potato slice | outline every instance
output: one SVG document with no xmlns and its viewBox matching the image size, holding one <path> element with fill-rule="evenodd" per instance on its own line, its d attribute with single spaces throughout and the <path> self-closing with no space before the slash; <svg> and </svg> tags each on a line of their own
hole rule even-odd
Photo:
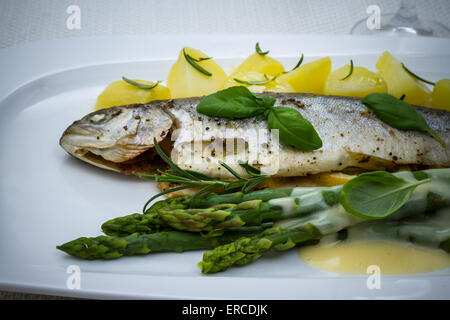
<svg viewBox="0 0 450 320">
<path fill-rule="evenodd" d="M 266 55 L 261 55 L 257 53 L 254 53 L 244 60 L 237 68 L 235 72 L 247 73 L 251 71 L 258 72 L 262 74 L 265 74 L 269 76 L 275 76 L 281 74 L 285 71 L 281 63 L 277 61 L 277 60 Z"/>
<path fill-rule="evenodd" d="M 399 61 L 386 51 L 382 55 L 377 62 L 376 67 L 380 74 L 387 84 L 388 93 L 398 98 L 405 94 L 404 100 L 409 103 L 417 105 L 426 105 L 426 103 L 430 97 L 430 90 L 424 83 L 416 79 L 405 70 Z"/>
<path fill-rule="evenodd" d="M 434 87 L 433 91 L 431 95 L 431 106 L 435 108 L 441 109 L 448 110 L 450 111 L 450 79 L 442 79 L 438 81 L 437 81 Z"/>
<path fill-rule="evenodd" d="M 346 65 L 330 73 L 327 79 L 325 86 L 324 93 L 328 95 L 350 96 L 363 98 L 368 94 L 378 92 L 384 93 L 387 92 L 387 86 L 384 80 L 377 74 L 368 70 L 368 69 L 361 67 L 354 67 L 351 76 L 344 80 L 341 80 L 348 75 L 350 71 L 350 65 Z"/>
<path fill-rule="evenodd" d="M 168 88 L 160 84 L 158 84 L 154 89 L 142 89 L 128 83 L 123 80 L 119 80 L 111 83 L 106 88 L 98 97 L 94 109 L 98 110 L 114 106 L 118 106 L 136 103 L 146 103 L 153 100 L 171 99 L 170 93 Z M 151 86 L 155 84 L 154 82 L 139 80 L 133 80 L 139 83 Z"/>
<path fill-rule="evenodd" d="M 323 92 L 326 80 L 331 70 L 331 60 L 328 56 L 311 62 L 303 65 L 294 70 L 287 73 L 281 76 L 277 79 L 277 83 L 281 85 L 290 85 L 296 92 L 307 93 L 322 94 Z"/>
<path fill-rule="evenodd" d="M 192 66 L 186 59 L 182 49 L 180 52 L 178 59 L 172 67 L 170 71 L 167 83 L 171 93 L 172 98 L 181 98 L 208 95 L 222 89 L 227 76 L 221 67 L 211 59 L 195 62 L 213 75 L 207 76 Z M 195 59 L 204 58 L 209 57 L 199 50 L 186 47 L 184 49 L 188 55 Z"/>
<path fill-rule="evenodd" d="M 343 173 L 335 172 L 328 173 L 324 173 L 316 174 L 309 176 L 287 177 L 272 177 L 261 184 L 260 187 L 264 187 L 276 189 L 277 188 L 286 189 L 284 188 L 303 187 L 321 187 L 325 186 L 327 187 L 345 184 L 348 181 L 355 177 L 354 175 L 348 175 Z"/>
<path fill-rule="evenodd" d="M 294 92 L 293 88 L 287 83 L 281 84 L 277 83 L 276 80 L 268 82 L 267 84 L 262 85 L 258 85 L 242 84 L 233 79 L 236 79 L 248 82 L 261 81 L 267 81 L 267 79 L 263 73 L 252 71 L 248 71 L 246 72 L 233 72 L 228 78 L 225 83 L 224 88 L 228 88 L 234 86 L 244 86 L 248 88 L 251 92 L 256 93 L 261 93 L 266 91 L 277 92 Z M 266 75 L 270 80 L 274 77 Z"/>
<path fill-rule="evenodd" d="M 330 173 L 322 173 L 310 176 L 312 182 L 316 184 L 318 186 L 333 186 L 340 185 L 344 184 L 355 177 L 354 175 L 350 175 L 338 172 L 332 172 Z"/>
</svg>

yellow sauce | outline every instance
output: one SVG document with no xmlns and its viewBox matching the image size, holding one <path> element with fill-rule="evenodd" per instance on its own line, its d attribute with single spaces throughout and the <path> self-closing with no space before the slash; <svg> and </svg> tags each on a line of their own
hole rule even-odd
<svg viewBox="0 0 450 320">
<path fill-rule="evenodd" d="M 450 255 L 442 250 L 430 249 L 399 242 L 378 240 L 368 241 L 347 240 L 333 244 L 321 244 L 301 248 L 299 253 L 302 260 L 307 264 L 313 267 L 330 272 L 367 274 L 369 266 L 374 265 L 379 267 L 381 274 L 408 274 L 429 272 L 441 269 L 450 268 Z"/>
</svg>

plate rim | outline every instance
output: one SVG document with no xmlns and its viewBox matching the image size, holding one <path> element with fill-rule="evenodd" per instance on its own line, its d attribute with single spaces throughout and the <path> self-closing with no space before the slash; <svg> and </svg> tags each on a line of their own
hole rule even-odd
<svg viewBox="0 0 450 320">
<path fill-rule="evenodd" d="M 162 57 L 170 59 L 175 59 L 181 43 L 188 43 L 193 46 L 209 41 L 205 51 L 215 43 L 227 41 L 233 41 L 238 44 L 247 43 L 253 43 L 257 41 L 273 43 L 290 42 L 289 46 L 283 48 L 276 57 L 290 57 L 298 53 L 292 49 L 294 41 L 305 42 L 323 42 L 336 46 L 337 43 L 369 46 L 363 50 L 375 50 L 379 38 L 371 36 L 329 35 L 254 35 L 179 35 L 112 36 L 47 40 L 24 44 L 0 49 L 0 66 L 6 71 L 0 74 L 0 82 L 5 85 L 0 88 L 0 104 L 23 87 L 43 77 L 70 70 L 102 64 L 142 61 L 158 61 Z M 5 269 L 6 264 L 0 263 L 0 289 L 4 290 L 66 296 L 76 297 L 101 298 L 184 299 L 186 298 L 197 299 L 209 298 L 196 294 L 180 296 L 167 294 L 166 295 L 135 293 L 130 290 L 125 294 L 120 292 L 108 291 L 93 287 L 76 291 L 41 284 L 13 282 L 7 279 L 9 270 Z M 450 56 L 450 39 L 434 38 L 381 38 L 388 48 L 390 45 L 394 53 L 403 48 L 408 48 L 406 54 L 415 55 L 424 55 L 431 54 L 438 46 L 441 51 L 433 56 Z M 131 56 L 125 46 L 111 55 L 98 50 L 79 55 L 70 52 L 79 47 L 90 47 L 94 45 L 103 44 L 107 47 L 113 47 L 118 42 L 125 45 L 136 43 L 139 50 L 135 49 L 138 53 Z M 203 280 L 199 282 L 214 282 L 222 278 L 244 280 L 256 286 L 255 281 L 259 281 L 260 290 L 269 285 L 276 285 L 282 278 L 265 279 L 238 277 L 229 277 L 225 276 L 209 277 L 203 276 L 199 279 L 217 279 L 215 280 Z M 44 57 L 56 48 L 69 53 L 64 59 L 44 59 L 43 63 L 37 65 L 32 58 L 35 52 L 39 52 Z M 431 284 L 444 292 L 450 288 L 450 277 L 443 275 L 425 279 Z M 374 294 L 363 297 L 347 295 L 323 296 L 322 299 L 361 298 L 383 298 L 383 295 Z M 352 50 L 350 45 L 343 49 L 334 49 L 332 56 L 347 55 Z M 145 50 L 155 51 L 155 44 L 160 47 L 156 58 L 149 57 Z M 311 45 L 304 50 L 310 55 L 322 45 L 320 44 Z M 292 294 L 282 299 L 307 299 L 308 297 Z M 214 299 L 230 299 L 230 292 L 221 296 L 217 293 Z M 247 291 L 241 289 L 239 299 L 249 298 Z M 208 285 L 204 286 L 197 283 L 196 292 L 207 289 Z M 400 279 L 390 278 L 389 282 L 403 281 L 408 280 L 403 277 L 396 277 Z M 426 291 L 419 298 L 433 297 L 430 292 Z M 238 56 L 229 53 L 222 58 L 246 56 L 244 53 Z M 88 273 L 88 277 L 92 277 L 94 283 L 97 275 Z M 414 280 L 423 281 L 420 276 L 414 276 Z M 292 286 L 301 280 L 294 281 L 290 280 Z M 322 281 L 332 281 L 337 279 L 328 278 Z M 253 48 L 244 48 L 247 53 Z M 138 277 L 149 277 L 144 274 Z M 18 67 L 20 72 L 14 72 Z"/>
</svg>

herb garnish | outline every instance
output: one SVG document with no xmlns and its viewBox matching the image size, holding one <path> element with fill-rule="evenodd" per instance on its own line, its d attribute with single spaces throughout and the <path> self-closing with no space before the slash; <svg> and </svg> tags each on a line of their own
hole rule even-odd
<svg viewBox="0 0 450 320">
<path fill-rule="evenodd" d="M 183 49 L 183 54 L 187 62 L 197 70 L 203 74 L 207 76 L 212 76 L 212 73 L 211 73 L 202 67 L 196 62 L 198 62 L 211 59 L 211 57 L 206 57 L 197 59 L 192 57 L 188 54 L 186 52 L 184 47 Z"/>
<path fill-rule="evenodd" d="M 402 66 L 405 71 L 415 78 L 423 82 L 434 86 L 437 83 L 429 81 L 422 78 L 417 75 L 411 71 L 402 63 L 401 64 Z"/>
<path fill-rule="evenodd" d="M 304 58 L 304 54 L 302 53 L 300 60 L 298 61 L 294 68 L 289 71 L 282 72 L 285 73 L 283 74 L 291 72 L 298 68 L 302 63 Z"/>
<path fill-rule="evenodd" d="M 203 98 L 197 106 L 197 111 L 211 117 L 217 117 L 237 119 L 247 118 L 264 114 L 266 109 L 274 105 L 275 99 L 266 97 L 262 98 L 259 98 L 254 95 L 245 86 L 234 86 L 209 95 Z"/>
<path fill-rule="evenodd" d="M 261 52 L 263 51 L 260 49 L 259 42 L 257 42 L 255 48 L 255 49 L 258 54 L 263 56 L 268 54 L 270 51 Z"/>
<path fill-rule="evenodd" d="M 266 80 L 260 81 L 246 81 L 235 78 L 233 78 L 233 80 L 241 84 L 250 85 L 264 85 L 269 83 L 275 80 L 278 76 L 279 75 L 272 77 L 274 78 L 268 78 L 268 77 L 265 73 L 264 76 Z"/>
<path fill-rule="evenodd" d="M 348 74 L 348 75 L 341 79 L 340 78 L 341 82 L 343 80 L 345 80 L 351 76 L 353 72 L 354 67 L 353 62 L 354 61 L 350 60 L 350 70 Z"/>
<path fill-rule="evenodd" d="M 166 190 L 155 195 L 148 200 L 144 206 L 143 211 L 145 213 L 149 204 L 155 199 L 163 195 L 173 192 L 200 186 L 205 186 L 191 196 L 190 206 L 195 206 L 199 198 L 209 193 L 214 189 L 218 187 L 223 187 L 226 192 L 231 192 L 240 191 L 247 193 L 266 180 L 271 177 L 268 175 L 262 175 L 258 169 L 246 163 L 238 163 L 247 172 L 250 177 L 248 178 L 243 177 L 223 162 L 218 162 L 238 180 L 220 180 L 205 174 L 191 170 L 186 170 L 181 168 L 170 159 L 159 146 L 155 137 L 154 142 L 155 149 L 160 157 L 171 167 L 165 171 L 157 170 L 162 175 L 139 175 L 141 179 L 153 180 L 157 182 L 167 182 L 183 184 L 182 186 Z"/>
<path fill-rule="evenodd" d="M 277 107 L 275 108 L 271 107 L 267 113 L 267 121 L 270 129 L 279 129 L 279 139 L 286 144 L 296 147 L 298 149 L 308 151 L 318 149 L 322 147 L 322 141 L 310 122 L 306 119 L 295 109 L 287 107 Z"/>
<path fill-rule="evenodd" d="M 287 107 L 274 107 L 276 99 L 264 97 L 260 99 L 254 95 L 244 86 L 235 86 L 217 92 L 203 98 L 197 106 L 197 112 L 213 117 L 230 118 L 238 119 L 256 116 L 258 120 L 266 119 L 270 129 L 279 129 L 279 139 L 284 143 L 302 150 L 314 150 L 322 147 L 322 142 L 318 134 L 310 122 L 306 119 L 295 109 Z"/>
<path fill-rule="evenodd" d="M 154 85 L 150 85 L 142 84 L 132 80 L 125 78 L 127 77 L 122 77 L 123 80 L 129 84 L 130 84 L 139 88 L 144 89 L 152 89 L 156 87 L 160 82 L 161 81 L 157 81 Z"/>
<path fill-rule="evenodd" d="M 357 216 L 368 219 L 382 219 L 394 213 L 404 205 L 410 198 L 412 193 L 417 186 L 431 181 L 431 179 L 425 179 L 414 182 L 407 181 L 385 171 L 377 171 L 362 174 L 345 183 L 339 195 L 339 201 L 346 211 Z"/>
<path fill-rule="evenodd" d="M 373 93 L 366 96 L 362 101 L 364 104 L 374 112 L 376 116 L 384 122 L 393 127 L 400 130 L 410 130 L 430 133 L 445 149 L 446 145 L 445 142 L 438 136 L 436 132 L 429 127 L 422 115 L 417 112 L 410 104 L 391 95 L 386 93 Z"/>
</svg>

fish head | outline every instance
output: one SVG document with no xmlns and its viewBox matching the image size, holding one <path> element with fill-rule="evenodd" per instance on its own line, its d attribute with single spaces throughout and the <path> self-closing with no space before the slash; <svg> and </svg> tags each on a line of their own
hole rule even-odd
<svg viewBox="0 0 450 320">
<path fill-rule="evenodd" d="M 166 138 L 173 124 L 172 118 L 157 104 L 136 104 L 125 106 L 118 106 L 100 110 L 89 114 L 75 122 L 66 129 L 60 140 L 61 147 L 75 157 L 92 164 L 103 168 L 126 173 L 126 169 L 131 164 L 135 166 L 140 156 L 154 147 L 154 139 L 159 142 Z"/>
</svg>

